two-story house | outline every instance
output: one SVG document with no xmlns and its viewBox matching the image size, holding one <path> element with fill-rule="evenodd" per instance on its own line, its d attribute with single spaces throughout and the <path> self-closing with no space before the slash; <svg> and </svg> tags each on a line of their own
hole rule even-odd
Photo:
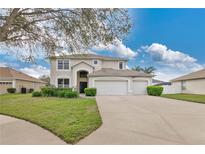
<svg viewBox="0 0 205 154">
<path fill-rule="evenodd" d="M 84 88 L 89 87 L 93 87 L 97 88 L 97 95 L 125 95 L 142 94 L 146 94 L 146 86 L 151 85 L 152 79 L 152 75 L 142 72 L 134 71 L 126 69 L 127 61 L 129 60 L 121 58 L 110 57 L 92 54 L 78 54 L 74 55 L 54 56 L 50 58 L 51 64 L 51 81 L 50 79 L 51 85 L 58 87 L 67 87 L 74 88 L 81 93 L 84 93 Z"/>
</svg>

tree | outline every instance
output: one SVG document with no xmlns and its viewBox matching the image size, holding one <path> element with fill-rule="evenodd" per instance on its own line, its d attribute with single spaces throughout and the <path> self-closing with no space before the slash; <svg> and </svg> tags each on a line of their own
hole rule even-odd
<svg viewBox="0 0 205 154">
<path fill-rule="evenodd" d="M 154 74 L 154 73 L 156 70 L 156 68 L 152 66 L 143 68 L 139 66 L 134 66 L 132 69 L 132 70 L 137 71 L 143 71 L 144 73 L 153 74 Z"/>
<path fill-rule="evenodd" d="M 155 69 L 152 65 L 151 67 L 145 67 L 143 70 L 143 72 L 150 74 L 152 74 L 156 71 L 156 67 Z"/>
<path fill-rule="evenodd" d="M 142 68 L 139 66 L 134 66 L 132 69 L 132 70 L 137 71 L 142 71 Z"/>
<path fill-rule="evenodd" d="M 95 8 L 87 9 L 61 9 L 45 8 L 47 9 L 35 8 L 31 9 L 31 8 L 16 8 L 12 9 L 0 9 L 0 49 L 8 49 L 15 48 L 15 52 L 18 48 L 18 54 L 22 53 L 22 57 L 27 60 L 31 61 L 35 59 L 35 55 L 39 57 L 39 52 L 42 51 L 46 56 L 50 56 L 54 54 L 54 51 L 59 51 L 66 50 L 72 52 L 86 51 L 88 49 L 94 46 L 101 44 L 107 45 L 108 44 L 115 43 L 116 40 L 120 40 L 124 38 L 129 31 L 131 27 L 130 19 L 128 13 L 127 9 L 93 9 Z M 21 51 L 26 50 L 25 53 Z"/>
<path fill-rule="evenodd" d="M 47 83 L 46 84 L 48 87 L 50 84 L 50 77 L 46 75 L 43 75 L 39 77 L 39 79 Z"/>
</svg>

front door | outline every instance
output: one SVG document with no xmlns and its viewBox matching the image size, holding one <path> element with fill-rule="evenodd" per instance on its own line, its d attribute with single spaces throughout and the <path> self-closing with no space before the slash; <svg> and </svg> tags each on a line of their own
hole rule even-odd
<svg viewBox="0 0 205 154">
<path fill-rule="evenodd" d="M 80 82 L 80 88 L 79 86 L 80 92 L 80 93 L 84 93 L 84 89 L 87 88 L 87 82 Z"/>
</svg>

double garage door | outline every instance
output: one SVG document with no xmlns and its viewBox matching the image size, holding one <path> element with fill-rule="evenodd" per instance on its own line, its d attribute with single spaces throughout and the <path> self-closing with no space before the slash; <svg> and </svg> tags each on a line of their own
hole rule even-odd
<svg viewBox="0 0 205 154">
<path fill-rule="evenodd" d="M 97 89 L 97 95 L 127 95 L 128 93 L 128 81 L 126 80 L 96 80 L 95 82 L 95 86 Z M 147 81 L 134 81 L 132 86 L 131 84 L 130 87 L 132 88 L 133 94 L 146 94 Z"/>
</svg>

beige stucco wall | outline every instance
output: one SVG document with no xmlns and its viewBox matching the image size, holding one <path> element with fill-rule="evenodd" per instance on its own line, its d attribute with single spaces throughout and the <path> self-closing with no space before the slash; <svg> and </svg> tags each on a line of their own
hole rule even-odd
<svg viewBox="0 0 205 154">
<path fill-rule="evenodd" d="M 87 71 L 88 73 L 92 73 L 94 70 L 94 68 L 89 65 L 88 65 L 84 63 L 81 63 L 77 65 L 72 68 L 72 75 L 73 73 L 72 80 L 72 87 L 77 88 L 78 88 L 78 83 L 77 80 L 78 82 L 77 77 L 77 73 L 80 71 Z"/>
<path fill-rule="evenodd" d="M 93 61 L 96 59 L 91 60 L 90 58 L 90 60 L 76 59 L 71 59 L 70 62 L 71 67 L 72 66 L 77 64 L 81 62 L 84 62 L 94 67 L 95 70 L 100 70 L 102 67 L 102 61 L 97 59 L 95 60 L 98 60 L 98 64 L 96 65 L 93 64 Z"/>
<path fill-rule="evenodd" d="M 28 81 L 20 80 L 15 80 L 15 86 L 17 94 L 19 92 L 21 92 L 21 88 L 23 87 L 27 89 L 34 89 L 34 91 L 39 91 L 41 87 L 45 86 L 45 84 L 44 83 L 40 83 Z"/>
<path fill-rule="evenodd" d="M 51 60 L 51 64 L 50 79 L 50 84 L 56 86 L 57 86 L 57 79 L 60 78 L 68 78 L 70 79 L 70 83 L 71 85 L 72 78 L 72 74 L 71 69 L 67 70 L 57 70 L 57 60 L 53 59 Z"/>
<path fill-rule="evenodd" d="M 185 84 L 186 84 L 186 86 L 185 90 L 182 90 L 182 93 L 198 94 L 205 94 L 205 79 L 197 79 L 195 80 L 187 80 Z"/>
<path fill-rule="evenodd" d="M 57 59 L 51 59 L 50 64 L 51 62 L 50 80 L 51 85 L 57 86 L 57 79 L 60 78 L 69 78 L 70 80 L 70 87 L 77 87 L 77 74 L 76 72 L 80 70 L 86 70 L 90 73 L 94 71 L 100 70 L 100 69 L 104 68 L 108 68 L 119 69 L 119 61 L 104 61 L 97 59 L 96 60 L 98 60 L 98 64 L 96 65 L 93 64 L 93 60 L 95 60 L 95 59 L 86 60 L 76 59 L 69 59 L 70 69 L 68 70 L 57 70 Z M 78 63 L 84 62 L 88 64 L 90 64 L 88 65 L 84 64 L 80 64 Z M 126 65 L 126 62 L 124 62 L 124 69 Z M 91 67 L 92 66 L 94 67 L 94 69 Z M 75 65 L 78 64 L 79 64 L 80 65 Z M 75 67 L 72 67 L 73 66 Z"/>
<path fill-rule="evenodd" d="M 7 92 L 7 88 L 12 88 L 13 84 L 13 81 L 11 80 L 2 80 L 1 78 L 0 82 L 5 82 L 3 83 L 7 82 L 7 84 L 0 84 L 0 94 L 8 93 Z M 9 81 L 9 85 L 8 83 Z"/>
<path fill-rule="evenodd" d="M 119 69 L 119 61 L 103 61 L 102 64 L 102 68 L 108 68 Z M 123 66 L 125 67 L 125 61 Z M 125 68 L 124 67 L 124 69 L 125 69 Z"/>
</svg>

